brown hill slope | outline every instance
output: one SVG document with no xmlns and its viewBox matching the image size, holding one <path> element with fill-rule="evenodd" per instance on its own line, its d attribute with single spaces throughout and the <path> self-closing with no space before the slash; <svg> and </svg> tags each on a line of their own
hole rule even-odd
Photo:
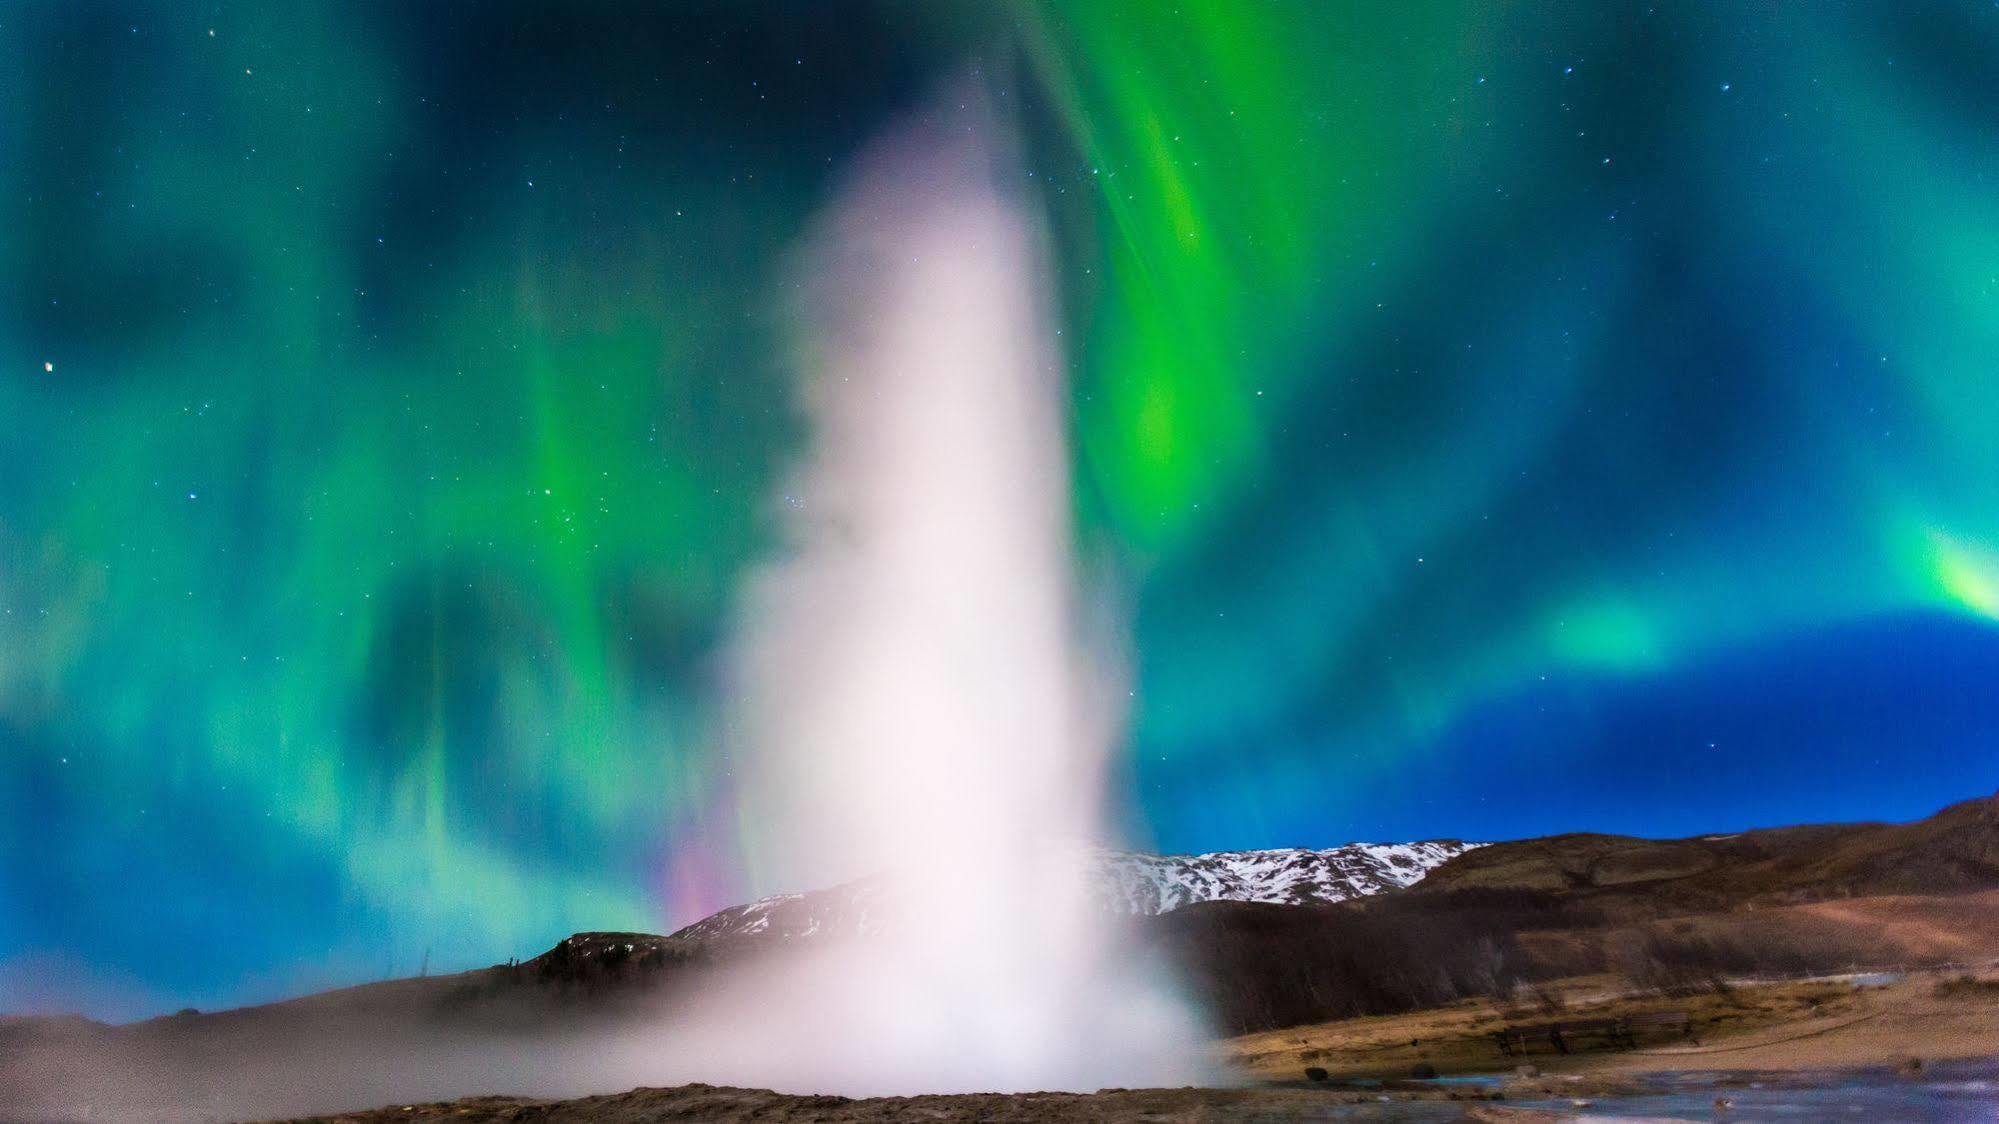
<svg viewBox="0 0 1999 1124">
<path fill-rule="evenodd" d="M 1805 826 L 1664 841 L 1585 833 L 1495 844 L 1453 858 L 1410 889 L 1337 905 L 1299 907 L 1212 903 L 1185 908 L 1158 919 L 1152 931 L 1226 1029 L 1244 1031 L 1438 1006 L 1469 997 L 1509 995 L 1521 986 L 1567 977 L 1613 973 L 1637 987 L 1683 987 L 1722 976 L 1823 971 L 1858 965 L 1893 966 L 1999 957 L 1999 893 L 1999 857 L 1999 797 L 1961 803 L 1914 823 Z"/>
<path fill-rule="evenodd" d="M 1652 916 L 1849 897 L 1895 894 L 1950 894 L 1999 887 L 1999 795 L 1955 804 L 1926 819 L 1904 824 L 1874 823 L 1773 828 L 1671 841 L 1598 834 L 1573 834 L 1493 844 L 1451 859 L 1405 893 L 1442 894 L 1471 889 L 1545 892 L 1587 901 L 1603 910 Z"/>
<path fill-rule="evenodd" d="M 1999 798 L 1960 803 L 1918 823 L 1797 827 L 1670 841 L 1579 834 L 1491 845 L 1453 859 L 1412 888 L 1334 905 L 1196 904 L 1144 922 L 1145 931 L 1175 960 L 1226 1031 L 1245 1031 L 1436 1006 L 1469 996 L 1511 996 L 1520 985 L 1567 976 L 1617 972 L 1639 986 L 1672 986 L 1724 974 L 1999 957 L 1999 891 L 1999 866 Z M 0 1120 L 72 1118 L 86 1105 L 97 1119 L 155 1120 L 200 1111 L 220 1116 L 291 1113 L 527 1087 L 584 1091 L 614 1063 L 620 1027 L 670 1018 L 673 1004 L 753 948 L 628 933 L 585 933 L 532 960 L 446 977 L 386 982 L 242 1011 L 178 1015 L 120 1028 L 66 1019 L 0 1019 Z"/>
</svg>

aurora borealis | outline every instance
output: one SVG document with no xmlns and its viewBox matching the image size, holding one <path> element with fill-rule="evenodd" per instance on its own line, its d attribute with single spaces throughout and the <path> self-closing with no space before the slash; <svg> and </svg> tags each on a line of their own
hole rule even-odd
<svg viewBox="0 0 1999 1124">
<path fill-rule="evenodd" d="M 1592 829 L 1670 835 L 1800 820 L 1911 817 L 1999 784 L 1999 133 L 1999 9 L 1988 3 L 1764 5 L 1208 2 L 514 4 L 29 4 L 0 15 L 0 474 L 0 1007 L 131 1015 L 533 954 L 574 929 L 660 928 L 761 890 L 718 734 L 716 659 L 747 570 L 771 544 L 782 467 L 800 439 L 780 288 L 796 238 L 857 148 L 887 120 L 969 66 L 1019 115 L 1055 240 L 1071 377 L 1078 533 L 1092 573 L 1126 608 L 1134 703 L 1124 767 L 1135 830 L 1171 851 Z"/>
</svg>

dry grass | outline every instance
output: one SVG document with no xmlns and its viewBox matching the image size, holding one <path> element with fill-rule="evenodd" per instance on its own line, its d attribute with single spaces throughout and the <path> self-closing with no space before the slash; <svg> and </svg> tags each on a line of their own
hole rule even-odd
<svg viewBox="0 0 1999 1124">
<path fill-rule="evenodd" d="M 1421 1062 L 1443 1073 L 1511 1072 L 1520 1063 L 1559 1073 L 1647 1072 L 1705 1068 L 1799 1069 L 1892 1064 L 1905 1057 L 1975 1057 L 1999 1054 L 1999 981 L 1919 973 L 1885 987 L 1860 987 L 1849 981 L 1827 980 L 1734 986 L 1677 996 L 1623 991 L 1618 977 L 1575 978 L 1549 986 L 1561 1008 L 1555 1015 L 1525 997 L 1515 1005 L 1470 1001 L 1429 1011 L 1356 1019 L 1243 1036 L 1221 1044 L 1227 1062 L 1262 1080 L 1298 1080 L 1308 1065 L 1325 1069 L 1333 1079 L 1403 1077 Z M 1487 1035 L 1503 1025 L 1625 1016 L 1664 1011 L 1686 1011 L 1699 1043 L 1657 1036 L 1640 1040 L 1637 1049 L 1584 1048 L 1566 1057 L 1546 1050 L 1523 1057 L 1506 1056 Z"/>
</svg>

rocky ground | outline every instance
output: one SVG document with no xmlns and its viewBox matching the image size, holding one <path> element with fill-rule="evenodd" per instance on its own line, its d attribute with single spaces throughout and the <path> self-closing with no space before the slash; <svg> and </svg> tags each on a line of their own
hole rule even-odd
<svg viewBox="0 0 1999 1124">
<path fill-rule="evenodd" d="M 665 1121 L 854 1124 L 921 1121 L 930 1124 L 1067 1124 L 1173 1124 L 1210 1121 L 1283 1122 L 1337 1118 L 1406 1120 L 1513 1119 L 1517 1114 L 1503 1106 L 1504 1091 L 1479 1089 L 1278 1087 L 1109 1090 L 1093 1093 L 984 1094 L 853 1099 L 827 1096 L 793 1096 L 766 1091 L 691 1085 L 556 1102 L 503 1098 L 478 1098 L 435 1104 L 397 1106 L 312 1120 L 311 1124 L 383 1124 L 412 1121 L 429 1122 L 572 1124 L 654 1124 Z M 1568 1085 L 1572 1095 L 1610 1095 L 1635 1089 L 1632 1082 L 1599 1079 Z"/>
</svg>

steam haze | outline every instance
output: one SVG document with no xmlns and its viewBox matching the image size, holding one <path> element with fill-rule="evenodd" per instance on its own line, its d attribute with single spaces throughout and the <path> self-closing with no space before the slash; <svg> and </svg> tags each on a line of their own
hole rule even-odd
<svg viewBox="0 0 1999 1124">
<path fill-rule="evenodd" d="M 801 969 L 814 985 L 765 978 L 741 984 L 734 1006 L 802 1020 L 829 1035 L 809 1046 L 832 1070 L 805 1084 L 853 1092 L 1080 1088 L 1186 1081 L 1198 1039 L 1192 1019 L 1087 900 L 1075 847 L 1101 837 L 1105 774 L 1122 692 L 1113 666 L 1084 635 L 1071 541 L 1063 363 L 1053 332 L 1043 230 L 1023 192 L 1011 134 L 977 90 L 966 88 L 873 144 L 801 254 L 796 293 L 812 444 L 783 495 L 790 552 L 754 581 L 737 653 L 737 737 L 754 858 L 765 881 L 794 890 L 894 870 L 878 937 L 845 945 Z"/>
</svg>

